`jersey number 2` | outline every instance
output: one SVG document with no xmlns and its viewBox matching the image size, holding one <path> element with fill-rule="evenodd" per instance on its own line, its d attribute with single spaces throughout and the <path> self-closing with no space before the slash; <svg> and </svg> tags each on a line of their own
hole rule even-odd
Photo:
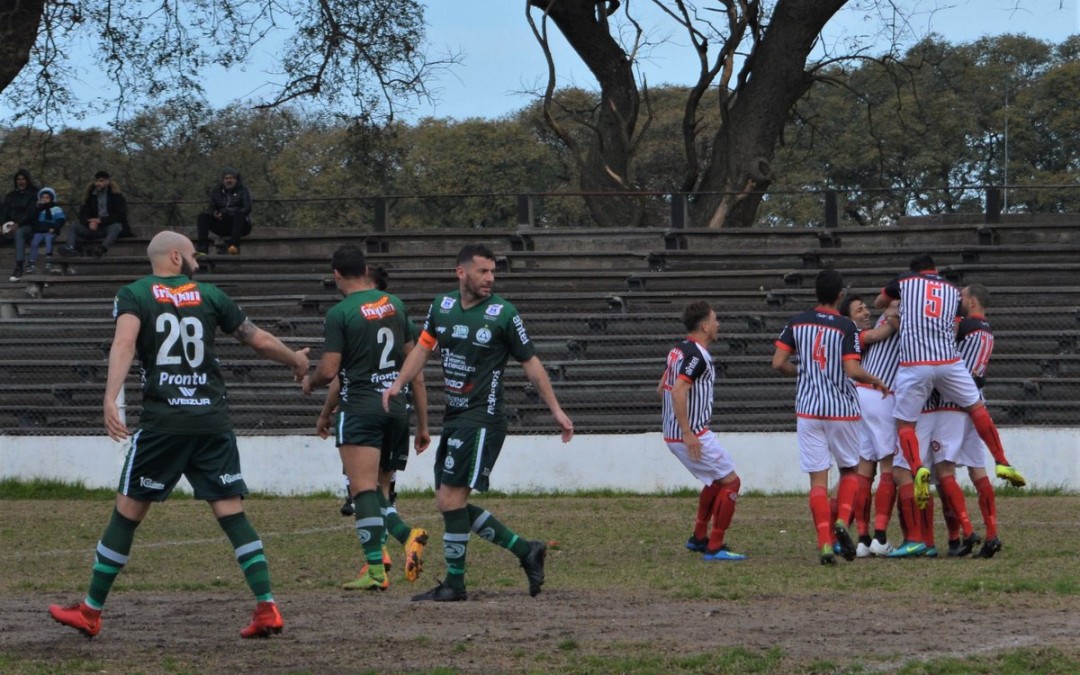
<svg viewBox="0 0 1080 675">
<path fill-rule="evenodd" d="M 173 354 L 174 348 L 179 341 L 181 347 L 180 352 L 190 367 L 195 368 L 201 365 L 204 359 L 205 353 L 203 338 L 203 326 L 200 320 L 193 317 L 179 318 L 171 314 L 160 314 L 156 322 L 156 332 L 166 334 L 157 353 L 157 365 L 175 365 L 181 363 L 181 355 Z"/>
<path fill-rule="evenodd" d="M 394 335 L 392 329 L 385 327 L 380 327 L 376 336 L 378 344 L 384 344 L 379 366 L 380 369 L 392 369 L 395 365 L 395 361 L 390 356 L 394 347 Z"/>
</svg>

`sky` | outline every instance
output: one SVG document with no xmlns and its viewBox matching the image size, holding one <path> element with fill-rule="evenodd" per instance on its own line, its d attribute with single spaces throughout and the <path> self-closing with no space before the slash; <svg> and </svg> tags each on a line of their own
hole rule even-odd
<svg viewBox="0 0 1080 675">
<path fill-rule="evenodd" d="M 432 85 L 437 100 L 416 105 L 405 117 L 408 122 L 427 116 L 462 120 L 470 117 L 499 118 L 522 108 L 533 99 L 525 92 L 541 90 L 547 66 L 525 18 L 525 0 L 426 0 L 430 53 L 436 57 L 449 51 L 460 53 L 461 62 Z M 906 44 L 933 31 L 953 43 L 971 42 L 983 36 L 1019 33 L 1056 43 L 1080 31 L 1080 0 L 893 0 L 910 19 Z M 883 20 L 862 8 L 890 4 L 868 0 L 853 0 L 826 26 L 819 48 L 836 50 L 854 39 L 875 55 L 884 52 L 890 39 L 882 33 Z M 655 32 L 648 37 L 658 43 L 641 68 L 650 85 L 687 83 L 694 77 L 697 67 L 684 35 Z M 241 68 L 246 74 L 239 81 L 263 83 L 248 90 L 236 90 L 237 79 L 222 71 L 208 78 L 207 98 L 215 109 L 264 95 L 271 63 L 268 53 Z M 560 85 L 596 89 L 590 75 L 552 26 L 553 49 Z M 658 14 L 649 0 L 628 0 L 646 24 Z M 68 124 L 86 127 L 107 125 L 114 117 L 106 112 L 83 120 L 67 120 Z M 101 83 L 95 81 L 91 68 L 76 87 L 91 95 Z M 0 124 L 11 112 L 0 102 Z M 713 7 L 712 0 L 696 0 L 699 7 Z"/>
</svg>

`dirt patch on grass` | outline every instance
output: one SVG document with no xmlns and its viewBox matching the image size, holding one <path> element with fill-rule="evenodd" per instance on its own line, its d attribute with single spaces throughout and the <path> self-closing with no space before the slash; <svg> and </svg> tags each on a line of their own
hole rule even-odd
<svg viewBox="0 0 1080 675">
<path fill-rule="evenodd" d="M 1006 609 L 981 605 L 969 598 L 898 594 L 813 596 L 740 600 L 678 600 L 648 592 L 584 592 L 549 589 L 533 600 L 522 590 L 471 591 L 469 602 L 449 604 L 412 603 L 408 594 L 427 589 L 399 584 L 386 593 L 360 595 L 329 592 L 293 592 L 279 598 L 287 626 L 283 634 L 268 640 L 240 640 L 237 632 L 249 620 L 252 601 L 234 594 L 119 592 L 110 599 L 102 632 L 91 641 L 51 621 L 45 607 L 58 599 L 55 594 L 21 593 L 0 597 L 0 652 L 14 665 L 54 666 L 59 670 L 88 670 L 155 672 L 192 670 L 202 672 L 401 672 L 447 668 L 465 672 L 548 671 L 605 671 L 657 659 L 661 662 L 740 647 L 764 657 L 775 648 L 768 671 L 797 672 L 818 661 L 890 671 L 910 659 L 994 654 L 1021 647 L 1058 647 L 1071 653 L 1080 635 L 1080 616 L 1067 598 L 1022 598 Z"/>
</svg>

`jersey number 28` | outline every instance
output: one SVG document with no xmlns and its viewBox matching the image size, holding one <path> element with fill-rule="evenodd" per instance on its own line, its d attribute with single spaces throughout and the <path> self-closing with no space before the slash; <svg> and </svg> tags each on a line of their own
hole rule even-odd
<svg viewBox="0 0 1080 675">
<path fill-rule="evenodd" d="M 166 334 L 160 345 L 157 356 L 157 365 L 176 365 L 181 363 L 182 357 L 192 369 L 200 366 L 204 359 L 205 353 L 202 322 L 193 317 L 180 318 L 171 314 L 159 314 L 156 323 L 156 332 Z M 178 342 L 180 346 L 180 354 L 173 353 Z"/>
</svg>

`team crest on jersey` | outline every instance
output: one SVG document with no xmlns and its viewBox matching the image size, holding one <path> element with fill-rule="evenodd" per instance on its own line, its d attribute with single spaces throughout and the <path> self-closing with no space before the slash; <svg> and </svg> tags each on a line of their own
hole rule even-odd
<svg viewBox="0 0 1080 675">
<path fill-rule="evenodd" d="M 491 340 L 492 336 L 491 331 L 486 328 L 482 328 L 477 331 L 476 336 L 476 341 L 482 344 L 486 344 Z"/>
<path fill-rule="evenodd" d="M 378 320 L 396 315 L 396 308 L 387 296 L 382 296 L 379 300 L 361 305 L 360 310 L 363 317 L 370 321 Z"/>
<path fill-rule="evenodd" d="M 449 310 L 453 308 L 455 304 L 455 299 L 451 297 L 443 297 L 440 307 L 444 310 Z"/>
<path fill-rule="evenodd" d="M 175 288 L 167 286 L 163 284 L 154 284 L 152 288 L 152 292 L 156 301 L 163 304 L 171 304 L 177 307 L 182 307 L 199 306 L 201 303 L 201 294 L 195 283 L 188 283 Z"/>
<path fill-rule="evenodd" d="M 493 304 L 486 307 L 485 314 L 492 317 L 498 316 L 501 312 L 503 308 L 503 304 Z"/>
</svg>

